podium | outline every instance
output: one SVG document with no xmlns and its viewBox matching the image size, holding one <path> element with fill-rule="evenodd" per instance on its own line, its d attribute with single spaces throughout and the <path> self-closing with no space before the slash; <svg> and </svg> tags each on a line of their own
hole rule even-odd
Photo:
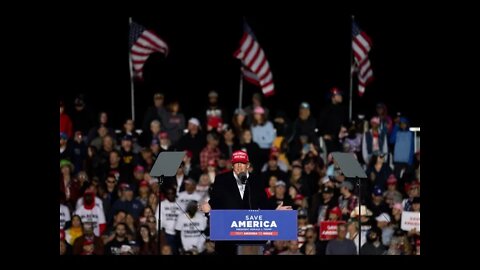
<svg viewBox="0 0 480 270">
<path fill-rule="evenodd" d="M 214 241 L 232 241 L 237 242 L 237 255 L 263 255 L 263 244 L 256 243 L 253 241 L 280 240 L 297 240 L 298 225 L 297 222 L 297 211 L 260 210 L 210 210 L 210 239 Z"/>
</svg>

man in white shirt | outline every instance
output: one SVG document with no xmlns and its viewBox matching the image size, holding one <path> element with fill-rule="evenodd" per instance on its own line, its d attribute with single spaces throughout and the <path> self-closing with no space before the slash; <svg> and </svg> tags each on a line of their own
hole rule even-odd
<svg viewBox="0 0 480 270">
<path fill-rule="evenodd" d="M 66 222 L 68 222 L 71 220 L 70 211 L 66 205 L 60 204 L 60 230 L 63 230 L 65 227 Z"/>
<path fill-rule="evenodd" d="M 86 192 L 84 196 L 84 204 L 77 209 L 74 214 L 79 215 L 81 218 L 82 222 L 91 222 L 93 226 L 95 236 L 100 237 L 106 228 L 106 222 L 104 213 L 103 209 L 102 209 L 95 205 L 94 200 L 94 193 L 90 192 Z"/>
<path fill-rule="evenodd" d="M 193 179 L 189 178 L 185 180 L 184 179 L 185 187 L 185 191 L 179 193 L 176 201 L 177 201 L 180 208 L 181 213 L 182 212 L 186 211 L 186 207 L 189 202 L 191 201 L 195 201 L 199 202 L 200 201 L 202 196 L 197 192 L 196 191 L 196 183 Z"/>
<path fill-rule="evenodd" d="M 206 228 L 207 224 L 207 218 L 201 212 L 197 211 L 198 207 L 198 201 L 190 201 L 187 205 L 186 213 L 180 213 L 176 222 L 175 229 L 180 236 L 181 240 L 181 249 L 184 251 L 190 251 L 196 254 L 200 253 L 205 249 L 205 245 L 206 237 L 203 233 Z"/>
<path fill-rule="evenodd" d="M 176 244 L 175 237 L 176 233 L 175 230 L 175 226 L 179 214 L 182 213 L 177 204 L 175 199 L 176 193 L 174 188 L 171 187 L 166 190 L 166 199 L 161 202 L 161 229 L 164 231 L 167 243 L 172 249 L 173 254 L 176 255 L 178 254 L 178 248 Z M 158 212 L 157 217 L 158 219 Z"/>
</svg>

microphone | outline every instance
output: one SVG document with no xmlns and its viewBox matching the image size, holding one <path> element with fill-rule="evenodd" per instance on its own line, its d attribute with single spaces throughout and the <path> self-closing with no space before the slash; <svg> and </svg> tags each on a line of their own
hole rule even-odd
<svg viewBox="0 0 480 270">
<path fill-rule="evenodd" d="M 247 176 L 245 172 L 240 172 L 238 176 L 242 184 L 246 184 L 247 180 Z"/>
<path fill-rule="evenodd" d="M 245 172 L 240 172 L 238 176 L 241 182 L 241 183 L 245 185 L 247 182 L 247 176 Z M 248 190 L 248 195 L 249 209 L 252 209 L 251 198 L 251 192 L 249 187 Z"/>
</svg>

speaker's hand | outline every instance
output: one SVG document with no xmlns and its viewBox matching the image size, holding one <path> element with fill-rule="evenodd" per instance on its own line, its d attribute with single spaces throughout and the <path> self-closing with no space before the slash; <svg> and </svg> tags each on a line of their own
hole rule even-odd
<svg viewBox="0 0 480 270">
<path fill-rule="evenodd" d="M 211 207 L 208 202 L 203 202 L 199 204 L 198 207 L 199 210 L 204 213 L 209 213 L 211 209 Z"/>
</svg>

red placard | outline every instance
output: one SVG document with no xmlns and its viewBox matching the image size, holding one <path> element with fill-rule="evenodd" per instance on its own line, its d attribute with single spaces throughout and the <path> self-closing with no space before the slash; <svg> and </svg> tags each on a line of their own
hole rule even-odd
<svg viewBox="0 0 480 270">
<path fill-rule="evenodd" d="M 320 228 L 319 239 L 322 240 L 328 240 L 335 239 L 337 236 L 337 228 L 338 224 L 344 224 L 347 222 L 343 221 L 323 221 L 321 222 L 320 223 Z"/>
</svg>

